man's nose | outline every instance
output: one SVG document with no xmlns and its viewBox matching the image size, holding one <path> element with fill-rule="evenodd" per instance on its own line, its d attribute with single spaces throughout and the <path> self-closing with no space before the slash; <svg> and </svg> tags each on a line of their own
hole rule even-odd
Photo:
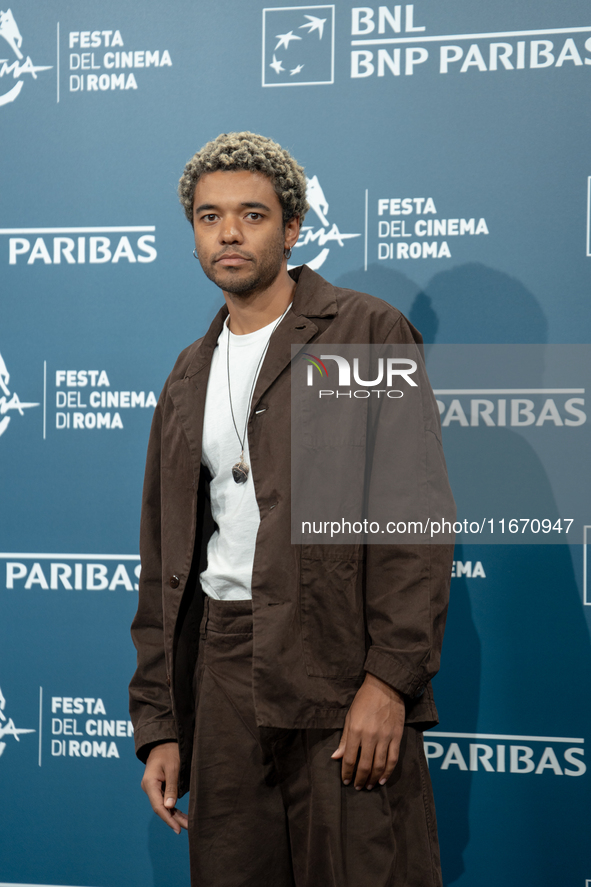
<svg viewBox="0 0 591 887">
<path fill-rule="evenodd" d="M 224 243 L 231 243 L 242 242 L 243 238 L 240 226 L 236 219 L 230 218 L 226 218 L 220 228 L 220 241 Z"/>
</svg>

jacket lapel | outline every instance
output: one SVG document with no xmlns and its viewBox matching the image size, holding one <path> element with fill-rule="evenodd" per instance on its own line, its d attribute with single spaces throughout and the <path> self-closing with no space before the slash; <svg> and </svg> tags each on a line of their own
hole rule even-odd
<svg viewBox="0 0 591 887">
<path fill-rule="evenodd" d="M 268 349 L 259 374 L 252 400 L 251 413 L 255 408 L 268 389 L 292 361 L 292 345 L 299 346 L 298 352 L 318 333 L 318 327 L 311 318 L 318 317 L 333 316 L 337 314 L 337 306 L 334 287 L 305 265 L 292 270 L 290 274 L 297 284 L 292 305 L 285 317 L 271 336 Z"/>
<path fill-rule="evenodd" d="M 199 479 L 202 451 L 203 422 L 208 379 L 212 356 L 225 319 L 229 313 L 225 304 L 217 314 L 204 337 L 196 347 L 194 355 L 184 377 L 171 384 L 169 389 L 169 393 L 186 434 L 192 456 L 195 481 Z"/>
</svg>

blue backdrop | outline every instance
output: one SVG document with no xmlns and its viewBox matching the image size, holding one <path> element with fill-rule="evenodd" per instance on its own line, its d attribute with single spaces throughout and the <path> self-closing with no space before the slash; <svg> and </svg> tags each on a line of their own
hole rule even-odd
<svg viewBox="0 0 591 887">
<path fill-rule="evenodd" d="M 0 883 L 85 887 L 171 887 L 188 882 L 186 835 L 178 838 L 154 816 L 139 786 L 143 767 L 134 759 L 126 687 L 135 663 L 128 628 L 136 607 L 139 507 L 146 442 L 155 401 L 178 352 L 205 331 L 221 298 L 192 257 L 192 236 L 174 192 L 186 159 L 218 132 L 249 129 L 279 140 L 306 168 L 312 207 L 292 261 L 307 262 L 330 281 L 372 293 L 399 307 L 432 343 L 573 343 L 590 342 L 589 84 L 591 76 L 591 24 L 584 0 L 474 3 L 454 0 L 354 7 L 351 2 L 266 8 L 254 0 L 172 0 L 170 4 L 15 0 L 0 17 L 0 112 L 3 146 L 0 173 L 0 374 L 1 554 L 0 768 L 3 784 Z M 590 641 L 585 528 L 580 525 L 570 545 L 457 545 L 442 671 L 435 683 L 442 724 L 426 738 L 438 809 L 445 883 L 465 887 L 590 885 L 591 867 L 587 843 Z M 456 395 L 467 424 L 456 407 L 444 431 L 448 457 L 468 451 L 464 474 L 500 470 L 478 458 L 479 447 L 502 451 L 515 490 L 540 466 L 516 445 L 509 418 L 501 428 L 499 397 L 490 395 L 493 423 L 470 424 L 470 395 Z M 558 460 L 568 417 L 585 433 L 584 383 L 574 370 L 542 426 L 553 431 Z M 517 365 L 511 391 L 533 403 L 534 430 L 543 404 Z M 500 380 L 479 374 L 478 391 L 498 388 Z M 566 409 L 566 397 L 576 397 L 579 415 Z M 581 495 L 589 502 L 581 465 Z M 454 398 L 440 396 L 446 412 Z"/>
</svg>

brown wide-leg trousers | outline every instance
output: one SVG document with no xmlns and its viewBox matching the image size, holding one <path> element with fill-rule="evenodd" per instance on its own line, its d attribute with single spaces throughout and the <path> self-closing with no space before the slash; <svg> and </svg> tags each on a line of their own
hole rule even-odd
<svg viewBox="0 0 591 887">
<path fill-rule="evenodd" d="M 206 600 L 201 632 L 202 639 L 196 678 L 199 690 L 190 792 L 189 831 L 192 887 L 440 887 L 441 879 L 434 804 L 421 733 L 411 726 L 405 727 L 397 766 L 387 785 L 357 791 L 352 784 L 342 785 L 341 762 L 330 759 L 339 742 L 342 730 L 260 728 L 256 725 L 252 688 L 252 602 Z"/>
</svg>

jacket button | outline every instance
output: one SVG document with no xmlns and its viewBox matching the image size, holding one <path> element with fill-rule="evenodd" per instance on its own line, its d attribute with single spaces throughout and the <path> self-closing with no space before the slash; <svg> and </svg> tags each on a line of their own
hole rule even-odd
<svg viewBox="0 0 591 887">
<path fill-rule="evenodd" d="M 180 583 L 180 578 L 176 575 L 172 575 L 169 580 L 170 587 L 174 589 L 178 587 Z"/>
</svg>

